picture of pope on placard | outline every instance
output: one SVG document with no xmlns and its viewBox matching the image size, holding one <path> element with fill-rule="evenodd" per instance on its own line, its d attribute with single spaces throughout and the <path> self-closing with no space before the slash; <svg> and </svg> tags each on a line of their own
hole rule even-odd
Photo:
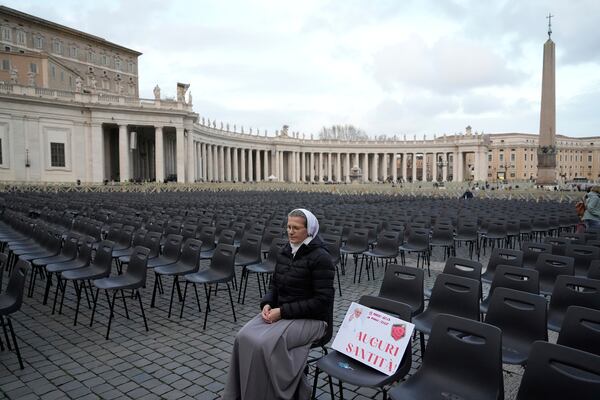
<svg viewBox="0 0 600 400">
<path fill-rule="evenodd" d="M 354 332 L 360 331 L 363 325 L 364 311 L 361 306 L 357 304 L 349 315 L 347 319 L 347 327 Z"/>
</svg>

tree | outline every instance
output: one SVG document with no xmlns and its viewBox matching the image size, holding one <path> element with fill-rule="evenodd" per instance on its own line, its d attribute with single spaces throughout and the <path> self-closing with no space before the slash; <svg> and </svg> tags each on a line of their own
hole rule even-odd
<svg viewBox="0 0 600 400">
<path fill-rule="evenodd" d="M 365 131 L 357 128 L 352 125 L 334 125 L 330 127 L 323 127 L 319 133 L 319 138 L 323 140 L 339 140 L 346 141 L 367 140 L 368 136 Z"/>
</svg>

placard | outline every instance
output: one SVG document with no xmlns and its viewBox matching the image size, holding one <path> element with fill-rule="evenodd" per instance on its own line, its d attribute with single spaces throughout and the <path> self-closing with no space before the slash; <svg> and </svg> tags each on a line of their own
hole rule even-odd
<svg viewBox="0 0 600 400">
<path fill-rule="evenodd" d="M 389 376 L 393 375 L 399 366 L 412 335 L 414 328 L 414 324 L 407 322 L 374 309 L 353 302 L 350 306 L 333 342 L 332 348 L 352 358 Z"/>
</svg>

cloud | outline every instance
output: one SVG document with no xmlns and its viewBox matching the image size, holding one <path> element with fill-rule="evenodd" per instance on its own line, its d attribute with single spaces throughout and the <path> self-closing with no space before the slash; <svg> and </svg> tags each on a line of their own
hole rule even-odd
<svg viewBox="0 0 600 400">
<path fill-rule="evenodd" d="M 497 54 L 477 43 L 458 38 L 445 38 L 436 42 L 430 46 L 426 44 L 422 37 L 413 34 L 408 39 L 386 48 L 375 54 L 373 70 L 375 78 L 385 90 L 389 90 L 400 85 L 406 87 L 420 87 L 437 93 L 450 94 L 462 93 L 472 88 L 515 84 L 524 78 L 521 74 L 508 68 L 505 61 Z"/>
</svg>

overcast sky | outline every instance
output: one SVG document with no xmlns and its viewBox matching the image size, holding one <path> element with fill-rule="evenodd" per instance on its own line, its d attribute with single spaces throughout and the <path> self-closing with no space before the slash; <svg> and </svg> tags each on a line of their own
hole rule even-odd
<svg viewBox="0 0 600 400">
<path fill-rule="evenodd" d="M 557 91 L 557 133 L 573 136 L 600 136 L 600 0 L 516 0 L 508 1 L 454 0 L 237 0 L 206 1 L 118 0 L 91 1 L 73 0 L 4 0 L 7 6 L 93 34 L 143 53 L 139 60 L 140 97 L 153 98 L 152 89 L 158 83 L 164 96 L 175 96 L 176 81 L 190 83 L 195 111 L 202 116 L 217 120 L 273 132 L 288 123 L 290 130 L 316 135 L 322 126 L 351 123 L 372 135 L 438 135 L 463 131 L 466 125 L 487 133 L 515 132 L 538 133 L 543 45 L 547 38 L 547 13 L 554 14 L 552 40 L 556 43 Z"/>
</svg>

